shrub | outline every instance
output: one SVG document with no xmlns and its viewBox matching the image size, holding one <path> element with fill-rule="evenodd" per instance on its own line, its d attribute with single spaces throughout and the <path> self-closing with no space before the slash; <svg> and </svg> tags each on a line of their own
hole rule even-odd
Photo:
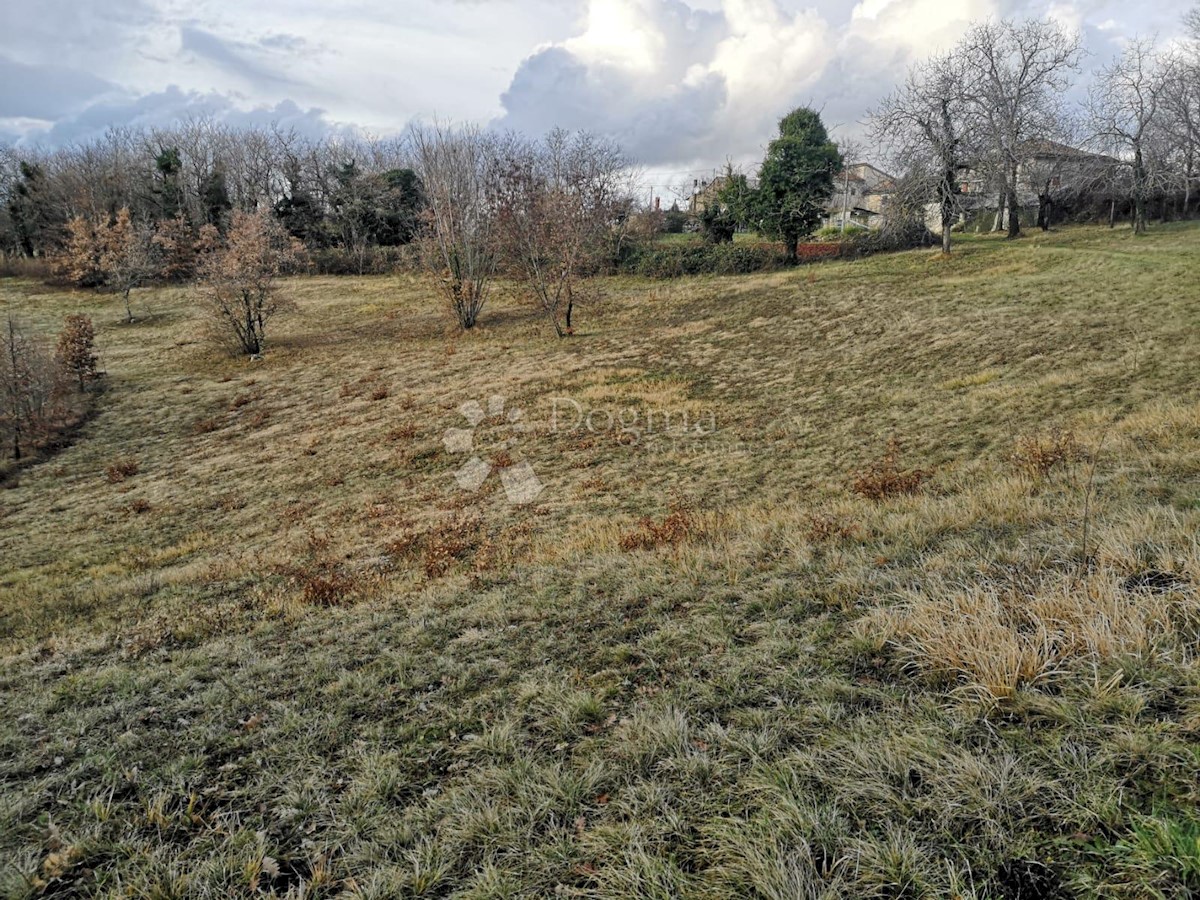
<svg viewBox="0 0 1200 900">
<path fill-rule="evenodd" d="M 670 546 L 679 544 L 695 536 L 702 530 L 691 507 L 681 502 L 673 504 L 667 515 L 660 521 L 656 521 L 650 517 L 643 517 L 634 530 L 621 536 L 618 543 L 622 550 L 628 551 L 653 549 L 660 546 Z"/>
<path fill-rule="evenodd" d="M 111 484 L 120 483 L 137 474 L 140 470 L 140 463 L 136 458 L 127 457 L 116 460 L 107 466 L 106 473 L 106 480 Z"/>
<path fill-rule="evenodd" d="M 931 475 L 928 471 L 917 469 L 905 471 L 899 466 L 900 443 L 893 437 L 888 443 L 887 448 L 882 458 L 874 462 L 856 476 L 853 485 L 854 492 L 868 499 L 881 500 L 897 496 L 917 494 L 920 490 L 923 484 Z"/>
<path fill-rule="evenodd" d="M 78 380 L 80 390 L 85 390 L 87 381 L 97 377 L 97 357 L 94 351 L 94 327 L 90 318 L 80 314 L 71 314 L 66 317 L 64 327 L 58 336 L 57 347 L 57 359 L 64 372 Z"/>
<path fill-rule="evenodd" d="M 1017 470 L 1032 477 L 1045 478 L 1056 468 L 1069 466 L 1083 457 L 1083 452 L 1072 431 L 1066 431 L 1056 428 L 1044 433 L 1038 433 L 1021 436 L 1016 441 L 1010 458 Z"/>
<path fill-rule="evenodd" d="M 215 335 L 247 355 L 259 355 L 264 350 L 266 325 L 272 317 L 293 307 L 292 303 L 280 295 L 275 282 L 278 276 L 296 260 L 296 252 L 282 228 L 270 215 L 235 212 L 225 245 L 207 254 L 200 267 L 200 297 L 208 311 Z"/>
</svg>

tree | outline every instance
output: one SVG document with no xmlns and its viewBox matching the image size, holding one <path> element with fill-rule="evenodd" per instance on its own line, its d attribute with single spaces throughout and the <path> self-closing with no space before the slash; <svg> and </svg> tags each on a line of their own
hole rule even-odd
<svg viewBox="0 0 1200 900">
<path fill-rule="evenodd" d="M 1164 78 L 1150 41 L 1136 40 L 1128 45 L 1118 59 L 1100 70 L 1089 94 L 1088 109 L 1090 123 L 1098 141 L 1118 155 L 1129 173 L 1134 232 L 1141 235 L 1146 229 L 1146 205 L 1156 176 L 1148 144 L 1154 127 L 1160 115 Z"/>
<path fill-rule="evenodd" d="M 58 271 L 73 284 L 80 287 L 97 287 L 103 285 L 105 279 L 101 261 L 103 253 L 103 240 L 94 222 L 82 216 L 75 216 L 66 223 L 66 244 L 56 263 Z"/>
<path fill-rule="evenodd" d="M 966 95 L 967 76 L 965 58 L 963 54 L 941 54 L 911 69 L 903 85 L 882 101 L 869 115 L 871 131 L 874 138 L 889 151 L 894 164 L 907 174 L 906 190 L 911 200 L 936 203 L 939 211 L 943 255 L 951 253 L 951 230 L 960 208 L 960 189 L 963 173 L 969 169 L 976 152 L 970 143 L 969 110 Z"/>
<path fill-rule="evenodd" d="M 759 184 L 749 204 L 760 230 L 769 236 L 784 241 L 789 262 L 796 261 L 799 240 L 813 231 L 821 220 L 826 202 L 832 194 L 834 174 L 841 169 L 843 161 L 836 145 L 831 141 L 818 113 L 808 108 L 798 108 L 780 120 L 779 136 L 770 143 L 759 174 Z"/>
<path fill-rule="evenodd" d="M 629 166 L 616 144 L 583 132 L 573 134 L 556 129 L 539 144 L 510 136 L 501 153 L 498 205 L 498 234 L 505 257 L 522 276 L 541 312 L 550 320 L 559 338 L 572 333 L 572 316 L 580 280 L 588 273 L 604 250 L 604 237 L 614 221 L 627 207 L 628 196 L 622 179 Z"/>
<path fill-rule="evenodd" d="M 9 201 L 9 213 L 19 250 L 23 255 L 31 257 L 44 254 L 53 241 L 50 236 L 53 228 L 49 197 L 51 190 L 45 171 L 39 164 L 23 160 L 19 164 L 19 175 Z"/>
<path fill-rule="evenodd" d="M 1200 102 L 1200 54 L 1176 53 L 1164 61 L 1161 94 L 1161 103 L 1164 116 L 1163 128 L 1171 135 L 1177 155 L 1176 166 L 1183 193 L 1182 203 L 1184 216 L 1189 214 L 1195 185 L 1200 178 Z M 1200 28 L 1200 6 L 1195 10 Z"/>
<path fill-rule="evenodd" d="M 152 191 L 156 204 L 156 219 L 170 219 L 185 212 L 185 193 L 180 180 L 183 166 L 180 151 L 175 147 L 161 147 L 155 159 L 155 173 Z"/>
<path fill-rule="evenodd" d="M 725 174 L 711 186 L 720 185 L 705 204 L 698 217 L 702 233 L 706 241 L 714 244 L 727 243 L 733 240 L 738 227 L 748 225 L 752 218 L 752 204 L 753 192 L 745 175 L 733 169 L 732 163 L 727 162 Z"/>
<path fill-rule="evenodd" d="M 0 436 L 14 459 L 19 461 L 47 434 L 61 391 L 53 358 L 41 345 L 28 337 L 13 317 L 9 314 L 0 333 Z"/>
<path fill-rule="evenodd" d="M 292 309 L 294 304 L 278 292 L 277 277 L 296 260 L 295 251 L 282 227 L 266 213 L 245 213 L 238 211 L 233 214 L 225 244 L 206 254 L 200 266 L 198 294 L 209 314 L 217 336 L 232 343 L 237 350 L 255 356 L 263 352 L 266 339 L 266 326 L 275 315 Z"/>
<path fill-rule="evenodd" d="M 122 207 L 112 222 L 107 227 L 97 230 L 100 236 L 101 250 L 99 266 L 108 287 L 122 296 L 126 311 L 126 322 L 130 323 L 134 321 L 131 305 L 131 291 L 154 277 L 158 271 L 158 263 L 153 231 L 146 225 L 133 222 L 128 206 Z"/>
<path fill-rule="evenodd" d="M 435 125 L 414 128 L 411 135 L 418 162 L 418 173 L 425 187 L 424 236 L 422 257 L 441 289 L 456 322 L 463 330 L 474 327 L 485 304 L 497 261 L 497 193 L 500 182 L 499 163 L 495 137 L 475 127 L 452 128 Z"/>
<path fill-rule="evenodd" d="M 80 391 L 86 390 L 86 383 L 96 377 L 98 360 L 94 348 L 95 333 L 92 321 L 88 316 L 80 314 L 71 314 L 66 317 L 63 330 L 58 334 L 57 349 L 57 359 L 64 372 L 77 379 Z"/>
<path fill-rule="evenodd" d="M 1066 33 L 1057 23 L 1049 20 L 1015 23 L 1010 21 L 986 22 L 973 27 L 955 52 L 962 55 L 966 77 L 964 96 L 969 104 L 970 126 L 985 139 L 979 161 L 982 168 L 988 169 L 1001 188 L 1010 238 L 1020 235 L 1020 209 L 1019 180 L 1023 164 L 1028 160 L 1031 141 L 1057 138 L 1064 118 L 1063 97 L 1070 84 L 1070 73 L 1077 70 L 1082 51 L 1078 35 Z"/>
<path fill-rule="evenodd" d="M 411 167 L 386 170 L 377 177 L 378 203 L 378 219 L 376 237 L 380 246 L 402 246 L 412 242 L 417 232 L 425 202 L 422 183 L 416 172 Z"/>
</svg>

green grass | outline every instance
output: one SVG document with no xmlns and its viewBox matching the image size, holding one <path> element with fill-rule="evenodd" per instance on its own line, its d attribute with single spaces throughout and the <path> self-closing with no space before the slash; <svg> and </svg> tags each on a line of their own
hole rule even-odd
<svg viewBox="0 0 1200 900">
<path fill-rule="evenodd" d="M 1200 890 L 1196 767 L 1200 764 L 1200 380 L 1196 378 L 1200 228 L 1176 226 L 1139 238 L 1097 227 L 1005 240 L 966 236 L 950 261 L 924 250 L 758 276 L 658 282 L 611 278 L 592 285 L 571 339 L 561 341 L 504 285 L 472 334 L 453 333 L 426 284 L 410 276 L 289 282 L 300 312 L 277 322 L 263 362 L 229 359 L 207 349 L 187 290 L 139 291 L 146 319 L 126 327 L 117 300 L 0 280 L 0 302 L 47 331 L 80 309 L 94 316 L 109 386 L 77 441 L 0 492 L 0 896 L 14 897 L 834 897 L 1188 897 Z M 527 460 L 546 487 L 531 505 L 510 505 L 496 472 L 475 492 L 460 489 L 443 435 L 467 424 L 458 406 L 498 394 L 525 413 L 523 433 L 492 416 L 474 430 L 477 452 L 498 465 Z M 920 493 L 871 502 L 851 487 L 896 436 L 903 466 L 931 472 Z M 1057 429 L 1072 433 L 1078 450 L 1043 475 L 1012 456 Z M 567 400 L 634 425 L 575 432 L 550 425 Z M 133 459 L 137 473 L 113 485 L 106 467 Z M 685 414 L 699 430 L 661 432 Z"/>
</svg>

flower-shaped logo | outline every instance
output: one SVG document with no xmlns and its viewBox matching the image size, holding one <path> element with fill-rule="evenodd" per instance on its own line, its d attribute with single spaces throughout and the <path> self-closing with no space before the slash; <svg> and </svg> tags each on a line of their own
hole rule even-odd
<svg viewBox="0 0 1200 900">
<path fill-rule="evenodd" d="M 450 428 L 444 433 L 443 442 L 450 454 L 473 454 L 454 474 L 455 480 L 464 490 L 477 491 L 490 475 L 495 465 L 475 453 L 475 430 L 487 419 L 501 419 L 512 435 L 502 443 L 500 449 L 505 451 L 515 446 L 519 435 L 530 429 L 523 421 L 523 412 L 518 408 L 510 408 L 505 414 L 505 397 L 495 396 L 488 399 L 487 408 L 473 399 L 458 408 L 469 424 L 469 428 Z M 509 502 L 518 505 L 530 503 L 540 494 L 544 487 L 528 462 L 524 461 L 500 468 L 500 479 Z"/>
</svg>

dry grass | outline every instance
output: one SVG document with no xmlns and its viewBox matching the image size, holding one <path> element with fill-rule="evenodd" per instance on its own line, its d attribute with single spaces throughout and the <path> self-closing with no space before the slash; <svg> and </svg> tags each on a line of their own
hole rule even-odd
<svg viewBox="0 0 1200 900">
<path fill-rule="evenodd" d="M 147 317 L 124 327 L 117 299 L 0 281 L 2 302 L 52 333 L 68 311 L 90 313 L 110 384 L 76 442 L 0 491 L 0 896 L 695 897 L 1185 897 L 1200 891 L 1195 763 L 1199 746 L 1200 388 L 1195 376 L 1200 230 L 1179 226 L 1136 241 L 1101 228 L 1006 241 L 967 238 L 949 263 L 923 251 L 754 277 L 671 282 L 604 281 L 579 310 L 573 340 L 558 342 L 504 285 L 470 335 L 449 330 L 425 284 L 409 277 L 291 281 L 299 312 L 281 322 L 262 361 L 230 359 L 201 344 L 186 291 L 142 291 Z M 529 503 L 511 504 L 505 491 L 529 464 L 543 488 Z M 490 469 L 476 490 L 455 479 L 473 457 Z M 138 471 L 109 484 L 108 468 L 132 459 Z"/>
</svg>

